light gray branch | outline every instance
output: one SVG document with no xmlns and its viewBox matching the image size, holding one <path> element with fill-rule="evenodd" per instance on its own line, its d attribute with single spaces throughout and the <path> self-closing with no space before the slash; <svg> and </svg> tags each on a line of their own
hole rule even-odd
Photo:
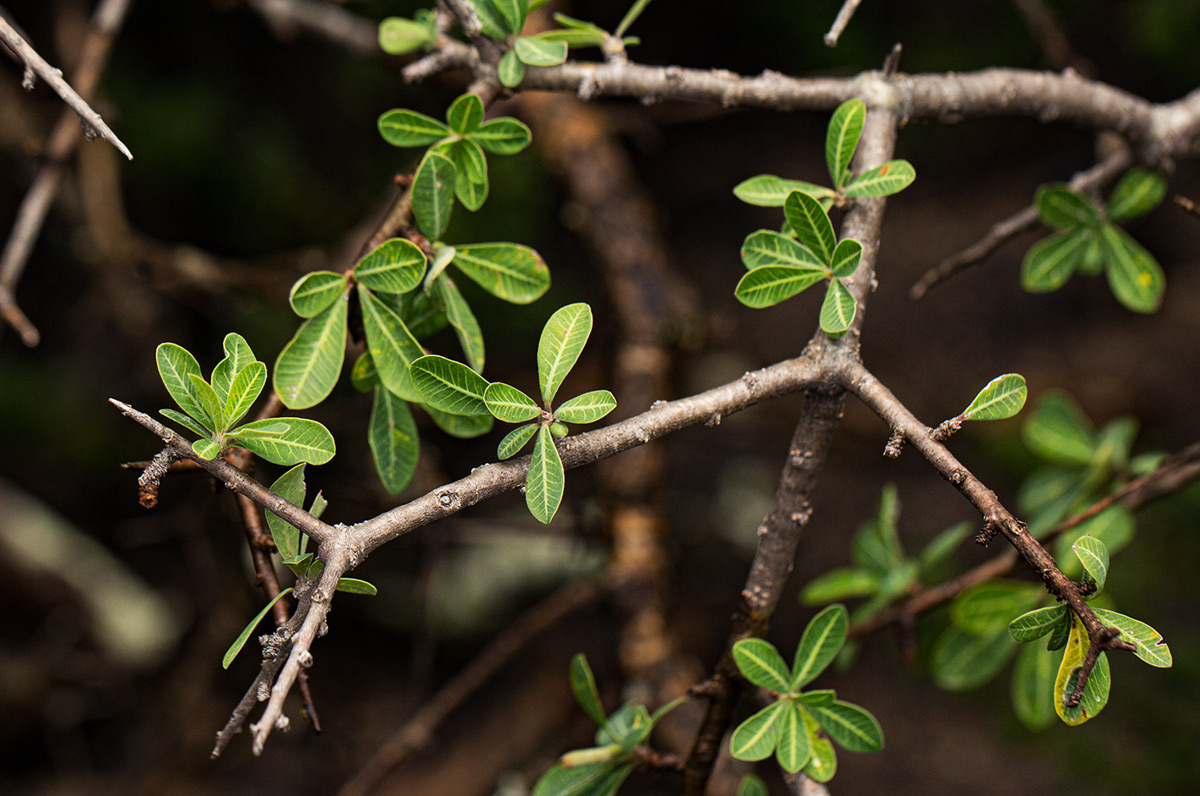
<svg viewBox="0 0 1200 796">
<path fill-rule="evenodd" d="M 841 34 L 842 34 L 856 11 L 862 0 L 845 0 L 829 30 L 825 35 L 823 40 L 826 45 L 830 47 L 836 47 Z"/>
</svg>

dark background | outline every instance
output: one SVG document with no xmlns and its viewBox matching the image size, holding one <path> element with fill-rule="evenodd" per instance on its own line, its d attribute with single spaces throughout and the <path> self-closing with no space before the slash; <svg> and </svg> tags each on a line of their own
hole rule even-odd
<svg viewBox="0 0 1200 796">
<path fill-rule="evenodd" d="M 441 682 L 533 601 L 569 577 L 602 567 L 605 549 L 590 469 L 571 472 L 561 517 L 547 530 L 536 526 L 512 494 L 381 549 L 358 572 L 381 587 L 377 598 L 341 597 L 316 655 L 312 686 L 326 731 L 315 737 L 298 719 L 255 760 L 243 736 L 215 763 L 206 758 L 213 738 L 256 670 L 251 652 L 222 672 L 220 655 L 259 606 L 231 496 L 198 475 L 168 480 L 153 512 L 137 506 L 135 476 L 117 465 L 153 456 L 157 442 L 105 403 L 112 396 L 149 411 L 166 404 L 152 352 L 165 339 L 192 349 L 206 372 L 218 360 L 222 335 L 236 329 L 269 364 L 295 329 L 286 289 L 307 270 L 346 267 L 418 151 L 389 148 L 374 129 L 380 112 L 402 106 L 439 116 L 465 85 L 461 74 L 413 87 L 399 79 L 400 60 L 357 57 L 313 37 L 279 37 L 242 3 L 136 2 L 114 47 L 97 105 L 137 158 L 128 164 L 101 142 L 82 147 L 18 288 L 18 302 L 42 332 L 41 346 L 27 350 L 9 329 L 0 336 L 0 783 L 3 793 L 333 793 Z M 924 271 L 1030 201 L 1038 184 L 1065 179 L 1094 162 L 1093 134 L 1019 118 L 904 128 L 896 152 L 916 165 L 918 181 L 888 204 L 879 274 L 864 333 L 864 362 L 930 425 L 956 412 L 995 374 L 1022 372 L 1035 398 L 1054 387 L 1071 390 L 1097 425 L 1130 413 L 1143 423 L 1137 450 L 1178 450 L 1200 437 L 1195 395 L 1200 364 L 1200 274 L 1196 267 L 1197 222 L 1169 203 L 1128 228 L 1161 262 L 1169 283 L 1163 309 L 1147 317 L 1120 308 L 1101 279 L 1073 278 L 1061 292 L 1033 296 L 1019 290 L 1019 259 L 1041 231 L 1011 242 L 983 264 L 913 303 L 906 292 Z M 1082 727 L 1027 733 L 1008 708 L 1008 675 L 972 694 L 944 694 L 931 685 L 921 663 L 905 668 L 890 632 L 869 639 L 858 667 L 828 684 L 879 716 L 889 744 L 879 755 L 842 754 L 833 793 L 1181 793 L 1199 783 L 1195 569 L 1200 491 L 1193 487 L 1140 513 L 1138 544 L 1117 557 L 1110 590 L 1122 610 L 1156 625 L 1173 647 L 1175 668 L 1155 671 L 1124 655 L 1113 661 L 1113 694 L 1103 715 Z M 673 265 L 697 292 L 703 326 L 681 339 L 673 395 L 684 396 L 797 353 L 810 333 L 819 297 L 752 312 L 733 299 L 743 235 L 776 222 L 772 212 L 737 202 L 731 187 L 761 171 L 820 181 L 827 116 L 604 101 L 667 232 Z M 836 50 L 820 43 L 839 3 L 778 0 L 738 4 L 657 0 L 636 24 L 639 62 L 845 76 L 878 67 L 894 42 L 902 41 L 904 72 L 1047 66 L 1014 2 L 865 2 Z M 667 440 L 673 630 L 705 670 L 715 661 L 800 404 L 790 397 Z M 590 743 L 567 691 L 566 664 L 573 651 L 588 651 L 610 708 L 620 702 L 615 652 L 620 612 L 596 604 L 541 637 L 449 721 L 422 758 L 398 770 L 381 793 L 492 794 L 503 771 L 534 775 L 564 749 Z M 492 197 L 477 215 L 458 211 L 446 238 L 515 240 L 535 246 L 550 264 L 555 286 L 539 303 L 516 310 L 476 291 L 472 296 L 489 344 L 488 377 L 527 385 L 538 329 L 558 305 L 588 299 L 598 316 L 578 390 L 604 386 L 616 327 L 592 256 L 564 223 L 564 187 L 543 167 L 535 146 L 515 158 L 491 158 Z M 896 482 L 905 508 L 900 530 L 911 549 L 973 511 L 911 451 L 895 463 L 880 457 L 887 429 L 852 401 L 815 500 L 816 513 L 788 589 L 848 560 L 848 535 L 874 510 L 882 484 Z M 1159 102 L 1195 89 L 1200 3 L 1051 2 L 1081 64 L 1101 80 Z M 393 499 L 377 485 L 363 435 L 370 399 L 341 383 L 330 400 L 308 413 L 334 430 L 340 453 L 308 479 L 330 499 L 329 521 L 357 522 L 493 458 L 497 434 L 464 443 L 423 427 L 423 466 L 409 492 Z M 0 218 L 6 231 L 37 167 L 36 153 L 62 107 L 47 88 L 21 92 L 19 67 L 6 61 L 0 72 Z M 1008 503 L 1031 464 L 1012 421 L 962 433 L 954 451 Z M 69 75 L 88 2 L 6 2 L 41 53 Z M 194 247 L 198 256 L 160 265 L 107 255 L 102 236 L 119 195 L 130 228 L 168 249 Z M 810 613 L 786 596 L 770 637 L 789 650 Z M 624 5 L 575 0 L 571 14 L 615 27 Z M 345 4 L 372 20 L 420 7 L 403 1 Z M 1200 196 L 1195 163 L 1182 162 L 1168 192 Z M 674 793 L 671 776 L 634 776 L 628 792 Z M 11 547 L 16 534 L 42 541 L 38 562 Z M 100 630 L 102 614 L 126 620 L 116 637 Z M 989 554 L 969 545 L 957 557 L 966 568 Z"/>
</svg>

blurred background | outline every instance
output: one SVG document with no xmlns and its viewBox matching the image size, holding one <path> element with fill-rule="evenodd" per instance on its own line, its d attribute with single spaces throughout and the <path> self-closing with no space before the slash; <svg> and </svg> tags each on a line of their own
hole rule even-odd
<svg viewBox="0 0 1200 796">
<path fill-rule="evenodd" d="M 339 596 L 310 677 L 323 731 L 316 735 L 291 705 L 292 726 L 255 759 L 244 736 L 212 762 L 212 741 L 257 670 L 252 650 L 222 671 L 221 654 L 261 605 L 233 497 L 202 474 L 169 477 L 153 511 L 137 505 L 136 473 L 119 466 L 156 454 L 158 441 L 109 406 L 111 396 L 150 412 L 168 403 L 153 361 L 160 341 L 185 345 L 209 371 L 228 331 L 239 331 L 270 364 L 299 324 L 285 302 L 290 285 L 309 270 L 348 268 L 420 151 L 391 148 L 376 133 L 377 116 L 398 106 L 440 117 L 469 79 L 455 72 L 414 87 L 399 77 L 404 60 L 370 49 L 377 21 L 422 7 L 414 2 L 307 2 L 354 18 L 338 43 L 288 20 L 289 3 L 185 0 L 134 3 L 117 36 L 94 104 L 136 155 L 129 163 L 105 143 L 82 144 L 65 165 L 62 185 L 15 295 L 42 337 L 31 349 L 9 328 L 0 332 L 0 792 L 18 794 L 296 793 L 518 794 L 565 749 L 590 745 L 588 722 L 571 700 L 566 674 L 571 654 L 587 652 L 610 710 L 631 695 L 656 704 L 706 676 L 718 656 L 803 398 L 780 399 L 567 477 L 566 502 L 552 526 L 538 526 L 513 493 L 386 545 L 355 572 L 380 586 L 378 597 Z M 554 286 L 538 303 L 516 309 L 465 285 L 488 340 L 487 378 L 529 387 L 538 331 L 557 306 L 586 299 L 596 311 L 596 333 L 566 391 L 614 386 L 626 417 L 660 398 L 684 397 L 798 353 L 814 328 L 818 295 L 756 312 L 733 298 L 745 234 L 778 223 L 778 212 L 738 202 L 732 186 L 762 172 L 821 182 L 826 115 L 613 100 L 582 103 L 533 95 L 496 105 L 534 127 L 535 145 L 515 157 L 491 158 L 492 197 L 477 213 L 457 209 L 446 240 L 511 240 L 534 246 L 550 265 Z M 930 426 L 957 413 L 986 381 L 1005 371 L 1025 374 L 1033 402 L 1050 389 L 1068 389 L 1097 426 L 1130 414 L 1142 423 L 1135 451 L 1178 451 L 1200 438 L 1195 394 L 1200 370 L 1200 222 L 1169 202 L 1127 228 L 1162 264 L 1168 279 L 1163 309 L 1145 317 L 1119 307 L 1103 279 L 1073 278 L 1060 292 L 1030 296 L 1019 289 L 1020 258 L 1046 231 L 1039 227 L 916 302 L 907 293 L 924 272 L 1030 203 L 1038 184 L 1065 180 L 1097 159 L 1093 133 L 1027 119 L 991 119 L 903 128 L 896 152 L 916 165 L 918 181 L 888 203 L 878 277 L 863 336 L 864 363 Z M 1127 655 L 1113 660 L 1113 697 L 1097 721 L 1031 734 L 1012 715 L 1007 674 L 971 693 L 944 693 L 931 684 L 925 655 L 908 665 L 891 630 L 866 638 L 856 667 L 827 677 L 841 697 L 870 708 L 884 726 L 888 747 L 873 756 L 842 753 L 833 793 L 1108 794 L 1185 792 L 1200 783 L 1196 594 L 1189 573 L 1200 560 L 1200 489 L 1192 484 L 1138 512 L 1138 541 L 1116 558 L 1109 590 L 1120 609 L 1155 625 L 1173 648 L 1175 668 L 1153 671 Z M 821 43 L 840 2 L 657 0 L 635 24 L 637 62 L 799 75 L 849 75 L 878 67 L 897 41 L 906 73 L 1069 66 L 1152 101 L 1171 101 L 1196 88 L 1200 3 L 1046 1 L 1062 39 L 1031 23 L 1027 1 L 864 3 L 835 50 Z M 888 429 L 851 400 L 770 639 L 790 650 L 812 612 L 793 597 L 806 581 L 849 560 L 849 538 L 893 482 L 904 506 L 899 532 L 911 551 L 956 521 L 979 523 L 970 506 L 911 451 L 896 462 L 880 457 Z M 330 426 L 339 455 L 307 479 L 330 500 L 327 521 L 357 523 L 494 459 L 498 432 L 471 441 L 447 437 L 421 415 L 422 465 L 406 492 L 389 496 L 375 477 L 365 434 L 370 402 L 344 379 L 329 400 L 305 414 Z M 0 70 L 0 220 L 6 237 L 64 106 L 45 86 L 22 92 L 20 66 L 6 59 Z M 436 725 L 429 741 L 403 759 L 376 755 L 435 693 L 532 609 L 559 613 Z M 71 76 L 94 4 L 80 0 L 5 0 L 5 8 L 45 58 Z M 1008 504 L 1034 464 L 1014 420 L 965 431 L 950 446 Z M 612 29 L 626 10 L 622 3 L 571 0 L 550 6 Z M 686 754 L 698 703 L 663 728 L 660 746 Z M 622 793 L 676 793 L 677 776 L 636 773 Z M 655 354 L 651 379 L 621 375 L 633 342 Z M 640 224 L 624 238 L 620 212 L 592 189 L 599 173 Z M 1195 161 L 1171 174 L 1168 193 L 1200 198 Z M 958 550 L 951 573 L 994 556 L 1000 543 Z M 612 249 L 624 241 L 645 266 L 633 281 Z M 921 651 L 946 623 L 944 608 L 917 627 Z M 638 515 L 652 531 L 622 537 L 621 518 Z M 452 335 L 429 340 L 430 349 L 456 357 Z M 621 540 L 650 545 L 640 565 Z M 269 483 L 279 470 L 263 463 L 256 477 Z M 713 781 L 725 793 L 741 768 Z M 588 593 L 568 584 L 608 583 Z"/>
</svg>

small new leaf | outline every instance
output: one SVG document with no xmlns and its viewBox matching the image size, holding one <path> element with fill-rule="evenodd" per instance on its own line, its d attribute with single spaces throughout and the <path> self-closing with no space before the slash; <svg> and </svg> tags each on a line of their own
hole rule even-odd
<svg viewBox="0 0 1200 796">
<path fill-rule="evenodd" d="M 497 382 L 488 385 L 484 393 L 484 398 L 487 409 L 496 418 L 509 423 L 521 423 L 535 419 L 541 415 L 541 410 L 535 401 L 516 388 L 504 383 Z"/>
<path fill-rule="evenodd" d="M 537 432 L 539 426 L 535 423 L 529 423 L 518 427 L 505 436 L 498 445 L 497 452 L 498 458 L 502 460 L 507 459 L 518 453 Z"/>
<path fill-rule="evenodd" d="M 568 48 L 567 43 L 559 41 L 550 40 L 542 37 L 527 37 L 523 36 L 516 39 L 514 43 L 514 49 L 519 59 L 527 65 L 543 67 L 559 65 L 566 60 Z"/>
<path fill-rule="evenodd" d="M 1165 195 L 1166 182 L 1162 176 L 1154 172 L 1140 168 L 1135 168 L 1126 173 L 1111 194 L 1106 210 L 1109 219 L 1115 222 L 1128 220 L 1149 212 L 1159 204 Z"/>
<path fill-rule="evenodd" d="M 1084 227 L 1096 227 L 1101 221 L 1101 214 L 1093 202 L 1087 197 L 1073 191 L 1063 183 L 1040 186 L 1036 194 L 1035 201 L 1040 217 L 1045 224 L 1056 229 L 1068 230 Z"/>
<path fill-rule="evenodd" d="M 834 188 L 841 189 L 849 178 L 849 165 L 860 139 L 865 117 L 865 103 L 858 98 L 845 101 L 835 110 L 828 127 L 825 145 L 825 153 L 827 165 Z"/>
<path fill-rule="evenodd" d="M 507 155 L 516 154 L 529 146 L 532 136 L 530 129 L 521 121 L 508 117 L 500 117 L 485 122 L 468 137 L 492 154 Z M 514 63 L 518 66 L 523 77 L 524 67 L 511 51 L 502 58 L 501 68 L 503 68 L 503 61 L 511 55 Z"/>
<path fill-rule="evenodd" d="M 748 235 L 743 244 L 741 254 L 745 267 L 750 270 L 770 266 L 786 266 L 817 270 L 824 274 L 826 266 L 810 250 L 793 239 L 772 230 L 759 230 Z"/>
<path fill-rule="evenodd" d="M 615 398 L 609 390 L 597 390 L 582 394 L 563 403 L 554 411 L 555 417 L 559 420 L 570 423 L 590 423 L 598 421 L 610 413 L 617 406 Z"/>
<path fill-rule="evenodd" d="M 380 115 L 378 122 L 378 128 L 381 135 L 388 143 L 400 147 L 410 147 L 423 146 L 434 143 L 450 135 L 451 131 L 446 125 L 426 115 L 404 109 L 395 109 Z"/>
<path fill-rule="evenodd" d="M 791 675 L 791 690 L 798 690 L 814 679 L 831 663 L 846 641 L 849 623 L 848 614 L 844 606 L 837 604 L 823 609 L 808 623 L 797 648 Z"/>
<path fill-rule="evenodd" d="M 1071 547 L 1096 585 L 1097 594 L 1104 588 L 1109 564 L 1109 550 L 1102 541 L 1095 537 L 1089 536 L 1082 536 Z"/>
<path fill-rule="evenodd" d="M 289 295 L 289 303 L 293 310 L 299 317 L 307 319 L 313 317 L 329 307 L 345 293 L 347 282 L 345 275 L 327 271 L 317 271 L 305 275 L 293 285 Z"/>
<path fill-rule="evenodd" d="M 416 287 L 421 281 L 427 267 L 427 258 L 420 248 L 410 241 L 400 238 L 393 238 L 386 241 L 364 257 L 355 267 L 354 274 L 357 281 L 374 291 L 386 293 L 406 293 Z"/>
<path fill-rule="evenodd" d="M 561 308 L 553 314 L 544 326 L 539 342 L 537 357 L 540 391 L 544 402 L 549 406 L 562 382 L 576 363 L 588 339 L 593 325 L 591 307 L 584 303 L 576 303 Z"/>
<path fill-rule="evenodd" d="M 1009 623 L 1009 632 L 1013 639 L 1019 642 L 1029 642 L 1049 634 L 1063 618 L 1068 609 L 1063 605 L 1056 605 L 1036 609 L 1018 616 Z"/>
<path fill-rule="evenodd" d="M 411 187 L 413 213 L 423 233 L 431 240 L 440 239 L 446 228 L 452 211 L 457 170 L 451 159 L 435 149 L 430 149 L 421 160 L 414 175 Z"/>
<path fill-rule="evenodd" d="M 966 420 L 988 421 L 1005 419 L 1016 415 L 1023 407 L 1027 398 L 1027 387 L 1025 378 L 1018 374 L 1005 374 L 994 379 L 985 386 L 961 415 Z"/>
<path fill-rule="evenodd" d="M 565 478 L 563 466 L 551 435 L 547 426 L 539 426 L 526 483 L 526 503 L 532 515 L 542 523 L 547 524 L 552 520 L 562 500 Z"/>
<path fill-rule="evenodd" d="M 842 334 L 850 328 L 856 313 L 856 301 L 840 279 L 835 278 L 830 280 L 819 316 L 819 322 L 822 330 L 827 334 L 835 336 Z"/>
<path fill-rule="evenodd" d="M 884 746 L 884 739 L 881 727 L 873 715 L 859 706 L 839 700 L 824 706 L 813 705 L 808 707 L 814 718 L 835 742 L 848 750 L 858 752 L 876 752 Z"/>
<path fill-rule="evenodd" d="M 842 191 L 847 196 L 860 198 L 888 196 L 900 192 L 915 180 L 915 169 L 907 160 L 893 160 L 862 174 L 850 181 Z"/>
<path fill-rule="evenodd" d="M 194 392 L 190 376 L 201 376 L 201 370 L 195 358 L 185 349 L 173 343 L 163 343 L 156 349 L 156 360 L 160 377 L 172 398 L 186 413 L 205 426 L 209 426 L 211 422 Z M 209 433 L 215 430 L 209 427 Z"/>
<path fill-rule="evenodd" d="M 779 737 L 779 729 L 777 725 L 788 705 L 787 700 L 779 700 L 757 712 L 740 724 L 734 731 L 730 739 L 730 751 L 734 757 L 741 760 L 754 761 L 765 759 L 775 751 Z"/>
<path fill-rule="evenodd" d="M 754 308 L 763 308 L 773 306 L 799 293 L 826 278 L 827 273 L 823 266 L 796 267 L 781 265 L 757 267 L 745 274 L 741 279 L 735 289 L 735 296 L 745 305 Z"/>
<path fill-rule="evenodd" d="M 284 589 L 269 602 L 251 621 L 243 630 L 226 652 L 222 660 L 222 668 L 227 669 L 243 647 L 257 626 L 274 605 L 277 602 L 291 592 L 292 587 Z"/>
<path fill-rule="evenodd" d="M 758 638 L 748 638 L 739 641 L 733 645 L 732 652 L 734 660 L 740 672 L 751 684 L 779 693 L 787 693 L 790 689 L 791 677 L 787 666 L 773 644 Z"/>
<path fill-rule="evenodd" d="M 450 129 L 462 135 L 469 134 L 478 128 L 482 122 L 484 111 L 482 102 L 476 94 L 464 94 L 456 99 L 447 110 L 446 118 Z"/>
<path fill-rule="evenodd" d="M 571 660 L 569 677 L 572 690 L 576 700 L 588 715 L 599 725 L 603 725 L 606 720 L 606 715 L 601 704 L 594 676 L 585 655 L 578 653 Z"/>
<path fill-rule="evenodd" d="M 797 773 L 808 763 L 812 752 L 811 736 L 804 724 L 802 716 L 802 708 L 791 700 L 785 700 L 781 717 L 779 721 L 779 737 L 776 749 L 776 757 L 781 767 L 787 772 Z"/>
<path fill-rule="evenodd" d="M 832 224 L 826 211 L 816 199 L 809 195 L 800 191 L 792 191 L 783 203 L 785 216 L 801 243 L 811 251 L 823 265 L 828 266 L 831 262 L 836 240 Z"/>
<path fill-rule="evenodd" d="M 782 207 L 791 191 L 800 191 L 810 195 L 827 208 L 832 201 L 835 194 L 830 188 L 803 181 L 785 179 L 775 175 L 763 174 L 745 180 L 732 189 L 736 197 L 749 204 L 768 207 Z"/>
</svg>

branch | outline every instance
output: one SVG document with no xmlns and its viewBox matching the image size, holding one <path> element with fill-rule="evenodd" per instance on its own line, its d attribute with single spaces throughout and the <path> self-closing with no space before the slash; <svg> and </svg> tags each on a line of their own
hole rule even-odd
<svg viewBox="0 0 1200 796">
<path fill-rule="evenodd" d="M 1043 582 L 1050 593 L 1069 605 L 1085 626 L 1091 643 L 1098 646 L 1098 651 L 1110 649 L 1133 649 L 1132 645 L 1117 638 L 1112 629 L 1105 626 L 1091 609 L 1078 585 L 1064 575 L 1048 552 L 1027 530 L 1026 525 L 1009 512 L 1000 502 L 996 495 L 967 470 L 942 444 L 933 439 L 928 427 L 922 423 L 882 384 L 857 361 L 847 361 L 841 375 L 843 383 L 894 430 L 900 432 L 918 449 L 940 474 L 958 488 L 984 517 L 985 527 L 976 540 L 984 545 L 998 533 L 1003 535 Z"/>
<path fill-rule="evenodd" d="M 830 29 L 825 35 L 823 40 L 826 45 L 832 48 L 837 46 L 839 38 L 844 31 L 856 11 L 862 0 L 845 0 L 836 17 Z"/>
<path fill-rule="evenodd" d="M 822 388 L 809 391 L 803 414 L 798 422 L 771 509 L 758 530 L 759 543 L 716 675 L 711 679 L 710 702 L 690 756 L 684 765 L 684 796 L 702 796 L 743 685 L 732 656 L 732 646 L 747 636 L 764 636 L 793 567 L 801 532 L 811 519 L 811 498 L 842 413 L 845 391 L 827 383 Z M 858 306 L 851 331 L 833 342 L 819 330 L 807 346 L 825 372 L 836 369 L 838 360 L 858 361 L 859 336 L 874 275 L 885 202 L 883 198 L 857 201 L 846 215 L 841 236 L 858 239 L 863 246 L 860 266 L 846 283 Z M 868 108 L 854 166 L 864 171 L 888 161 L 893 152 L 898 121 L 890 84 L 877 77 L 865 84 Z"/>
<path fill-rule="evenodd" d="M 128 148 L 113 132 L 98 113 L 90 107 L 85 99 L 71 87 L 62 76 L 61 70 L 56 69 L 43 59 L 7 21 L 4 17 L 0 15 L 0 38 L 26 65 L 25 89 L 32 90 L 33 84 L 31 73 L 36 75 L 55 91 L 78 117 L 84 137 L 90 142 L 99 136 L 109 142 L 130 160 L 134 158 Z M 108 0 L 106 6 L 100 8 L 93 18 L 93 26 L 107 36 L 111 36 L 122 20 L 131 0 Z"/>
<path fill-rule="evenodd" d="M 1039 218 L 1037 207 L 1031 204 L 1017 213 L 995 224 L 983 238 L 965 249 L 945 259 L 934 268 L 926 272 L 910 290 L 909 297 L 914 300 L 921 298 L 933 287 L 974 265 L 978 264 L 1006 242 L 1036 225 Z M 1127 147 L 1121 146 L 1106 158 L 1089 169 L 1075 174 L 1067 185 L 1076 192 L 1090 192 L 1113 179 L 1133 163 L 1132 154 Z"/>
<path fill-rule="evenodd" d="M 104 0 L 92 17 L 74 78 L 78 94 L 62 79 L 61 73 L 48 65 L 0 15 L 0 37 L 27 63 L 27 71 L 32 68 L 66 100 L 71 109 L 62 115 L 50 135 L 45 148 L 45 161 L 19 207 L 13 228 L 0 259 L 0 318 L 17 331 L 26 346 L 36 346 L 41 338 L 39 332 L 19 308 L 15 299 L 16 288 L 61 181 L 63 164 L 78 144 L 80 128 L 76 121 L 76 114 L 89 141 L 94 139 L 98 130 L 131 160 L 133 156 L 82 98 L 93 94 L 111 48 L 112 43 L 129 7 L 129 0 Z"/>
<path fill-rule="evenodd" d="M 247 0 L 248 5 L 261 15 L 278 37 L 285 38 L 299 31 L 307 32 L 325 39 L 361 56 L 379 55 L 378 25 L 373 21 L 326 2 L 315 2 L 311 0 Z"/>
</svg>

